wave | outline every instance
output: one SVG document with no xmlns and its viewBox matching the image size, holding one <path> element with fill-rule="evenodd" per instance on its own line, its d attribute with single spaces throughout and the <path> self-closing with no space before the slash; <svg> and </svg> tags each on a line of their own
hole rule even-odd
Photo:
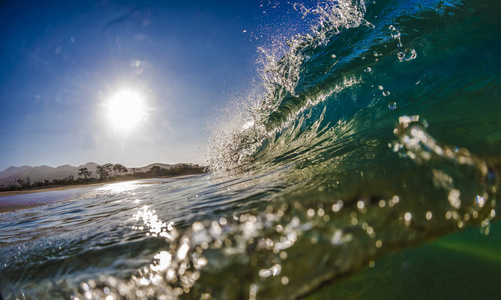
<svg viewBox="0 0 501 300">
<path fill-rule="evenodd" d="M 297 5 L 302 13 L 316 15 L 316 24 L 308 34 L 291 37 L 278 59 L 275 49 L 263 51 L 265 63 L 261 73 L 265 94 L 246 108 L 248 112 L 226 132 L 217 131 L 212 146 L 215 154 L 210 162 L 213 172 L 241 176 L 265 177 L 283 193 L 273 193 L 271 208 L 278 209 L 269 217 L 267 213 L 257 213 L 258 224 L 267 224 L 266 220 L 277 220 L 268 228 L 260 229 L 262 236 L 280 235 L 268 242 L 275 245 L 288 240 L 288 234 L 294 234 L 292 244 L 302 244 L 290 252 L 297 258 L 309 243 L 315 253 L 296 262 L 303 276 L 311 276 L 305 281 L 287 272 L 294 264 L 280 258 L 278 249 L 265 268 L 261 265 L 261 279 L 278 273 L 276 280 L 264 283 L 258 280 L 251 281 L 263 298 L 281 297 L 287 299 L 304 296 L 324 283 L 356 270 L 388 251 L 420 243 L 452 231 L 460 230 L 468 226 L 481 226 L 483 232 L 488 232 L 490 223 L 496 217 L 500 136 L 501 124 L 496 116 L 501 112 L 499 89 L 500 22 L 495 20 L 501 6 L 485 1 L 460 1 L 326 1 L 311 9 Z M 283 237 L 277 228 L 291 228 Z M 285 286 L 281 277 L 294 284 Z M 336 245 L 347 246 L 342 251 Z M 281 261 L 274 266 L 270 261 Z"/>
<path fill-rule="evenodd" d="M 487 7 L 482 1 L 380 1 L 368 4 L 368 14 L 364 1 L 325 1 L 312 10 L 299 5 L 303 14 L 316 14 L 318 23 L 308 34 L 295 36 L 287 42 L 288 48 L 278 61 L 275 57 L 277 50 L 263 51 L 265 64 L 261 72 L 265 95 L 248 108 L 249 113 L 240 119 L 240 123 L 222 136 L 215 135 L 210 163 L 213 170 L 230 169 L 251 163 L 256 165 L 265 164 L 267 169 L 276 163 L 280 165 L 293 163 L 305 156 L 332 156 L 323 151 L 314 150 L 322 147 L 328 148 L 344 138 L 368 131 L 386 131 L 384 138 L 391 138 L 391 128 L 401 115 L 422 114 L 430 122 L 443 122 L 444 117 L 436 114 L 439 105 L 447 109 L 460 101 L 467 102 L 464 98 L 474 90 L 485 91 L 484 98 L 495 91 L 496 73 L 492 64 L 499 46 L 494 33 L 485 35 L 486 27 L 498 27 L 491 18 L 492 25 L 465 21 Z M 465 37 L 472 38 L 477 33 L 483 36 L 480 43 L 467 49 L 462 44 Z M 454 109 L 447 118 L 453 115 L 458 123 L 461 117 Z M 486 113 L 474 104 L 470 104 L 478 114 Z M 464 91 L 458 100 L 450 93 L 459 94 Z M 474 7 L 475 14 L 464 7 Z M 482 73 L 477 70 L 490 69 Z M 427 103 L 434 105 L 427 109 Z"/>
<path fill-rule="evenodd" d="M 152 194 L 144 194 L 144 207 L 135 209 L 132 233 L 115 231 L 128 238 L 109 243 L 121 255 L 133 246 L 138 256 L 131 275 L 122 269 L 98 276 L 85 274 L 75 278 L 41 283 L 30 294 L 72 295 L 78 299 L 111 297 L 133 299 L 153 298 L 222 299 L 298 299 L 313 293 L 324 285 L 369 266 L 388 253 L 425 242 L 469 226 L 477 226 L 484 235 L 489 233 L 491 223 L 497 220 L 501 137 L 500 104 L 501 4 L 483 0 L 419 1 L 399 1 L 327 0 L 311 8 L 299 3 L 294 6 L 305 18 L 315 20 L 309 33 L 294 36 L 271 50 L 261 49 L 264 63 L 261 72 L 263 93 L 222 125 L 214 126 L 209 159 L 212 174 L 166 186 Z M 23 274 L 8 266 L 3 270 L 7 274 Z M 100 263 L 107 266 L 106 256 L 99 251 Z"/>
</svg>

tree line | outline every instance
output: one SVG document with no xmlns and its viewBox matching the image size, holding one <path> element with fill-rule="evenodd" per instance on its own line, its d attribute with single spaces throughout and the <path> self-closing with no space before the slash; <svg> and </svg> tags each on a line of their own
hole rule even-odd
<svg viewBox="0 0 501 300">
<path fill-rule="evenodd" d="M 120 164 L 110 164 L 98 165 L 94 173 L 85 167 L 79 169 L 77 179 L 72 175 L 67 176 L 66 178 L 49 180 L 32 181 L 30 177 L 22 178 L 11 178 L 10 183 L 5 186 L 0 187 L 0 191 L 5 191 L 22 190 L 38 188 L 66 186 L 69 185 L 81 185 L 93 183 L 109 182 L 136 179 L 160 177 L 170 177 L 186 175 L 199 174 L 206 172 L 206 168 L 195 164 L 179 164 L 167 169 L 159 166 L 152 166 L 148 171 L 142 171 L 138 168 L 132 168 L 128 169 Z"/>
</svg>

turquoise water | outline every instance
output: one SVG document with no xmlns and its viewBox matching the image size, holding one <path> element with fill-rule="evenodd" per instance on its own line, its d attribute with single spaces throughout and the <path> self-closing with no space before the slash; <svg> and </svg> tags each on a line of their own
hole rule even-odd
<svg viewBox="0 0 501 300">
<path fill-rule="evenodd" d="M 0 291 L 4 298 L 153 299 L 291 299 L 307 297 L 357 297 L 353 292 L 366 281 L 382 282 L 371 288 L 384 298 L 392 287 L 375 272 L 381 265 L 389 277 L 400 275 L 398 253 L 409 254 L 410 272 L 418 278 L 410 284 L 408 298 L 422 298 L 430 294 L 419 294 L 431 265 L 416 263 L 431 246 L 435 257 L 457 257 L 450 265 L 469 264 L 478 257 L 499 261 L 495 251 L 497 223 L 501 135 L 500 102 L 501 4 L 490 1 L 327 1 L 316 6 L 295 5 L 312 24 L 309 33 L 292 37 L 275 48 L 263 47 L 262 94 L 247 101 L 212 126 L 209 174 L 177 180 L 160 180 L 131 182 L 52 195 L 48 205 L 0 215 Z M 437 295 L 454 294 L 457 285 L 440 285 L 430 289 Z M 466 244 L 474 232 L 485 244 L 470 243 L 465 251 L 457 251 L 457 245 Z M 488 264 L 478 264 L 476 272 L 492 276 L 497 274 Z M 457 281 L 473 281 L 478 275 L 461 272 Z M 445 273 L 437 279 L 447 282 Z M 447 238 L 460 240 L 454 245 Z M 45 193 L 28 197 L 47 197 Z"/>
<path fill-rule="evenodd" d="M 501 257 L 498 250 L 501 245 L 501 228 L 499 223 L 495 223 L 489 236 L 479 235 L 477 230 L 473 228 L 446 236 L 435 241 L 424 244 L 418 247 L 412 247 L 383 258 L 373 265 L 350 277 L 343 278 L 334 284 L 327 286 L 309 297 L 308 300 L 321 299 L 497 299 L 500 291 L 497 280 L 501 274 Z"/>
</svg>

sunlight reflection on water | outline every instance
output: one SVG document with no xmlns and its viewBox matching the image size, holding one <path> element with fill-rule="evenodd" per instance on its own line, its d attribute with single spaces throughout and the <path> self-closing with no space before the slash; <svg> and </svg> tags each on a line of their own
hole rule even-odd
<svg viewBox="0 0 501 300">
<path fill-rule="evenodd" d="M 108 184 L 98 189 L 98 191 L 103 191 L 108 192 L 111 194 L 115 194 L 132 191 L 135 190 L 140 187 L 139 182 L 140 181 L 130 181 L 128 182 L 122 182 L 118 183 Z"/>
</svg>

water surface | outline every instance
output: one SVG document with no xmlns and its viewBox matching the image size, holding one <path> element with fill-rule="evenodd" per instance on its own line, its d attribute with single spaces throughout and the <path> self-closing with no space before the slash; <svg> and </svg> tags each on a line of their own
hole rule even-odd
<svg viewBox="0 0 501 300">
<path fill-rule="evenodd" d="M 485 260 L 495 264 L 500 260 L 495 251 L 497 226 L 501 129 L 501 74 L 501 4 L 485 0 L 424 1 L 328 1 L 315 5 L 295 5 L 313 25 L 309 33 L 292 37 L 278 49 L 263 48 L 263 93 L 242 111 L 213 126 L 210 155 L 210 174 L 169 181 L 139 181 L 51 194 L 22 195 L 18 199 L 51 202 L 44 206 L 0 215 L 0 290 L 4 298 L 153 299 L 293 299 L 324 294 L 323 286 L 332 287 L 338 297 L 364 297 L 354 292 L 365 282 L 380 282 L 382 286 L 370 286 L 381 298 L 394 295 L 386 280 L 373 272 L 381 265 L 390 278 L 418 278 L 410 283 L 408 298 L 452 295 L 482 274 L 489 278 L 497 274 Z M 477 273 L 461 272 L 449 281 L 459 283 L 430 287 L 430 294 L 421 291 L 430 282 L 426 276 L 440 256 L 459 268 L 483 259 L 473 270 Z M 399 254 L 408 255 L 410 277 L 399 277 Z M 473 234 L 482 238 L 485 244 L 468 243 Z M 444 273 L 437 272 L 440 282 L 449 282 Z M 486 281 L 489 293 L 499 289 Z M 459 245 L 466 245 L 463 251 L 457 251 Z M 429 249 L 435 255 L 426 258 Z"/>
</svg>

